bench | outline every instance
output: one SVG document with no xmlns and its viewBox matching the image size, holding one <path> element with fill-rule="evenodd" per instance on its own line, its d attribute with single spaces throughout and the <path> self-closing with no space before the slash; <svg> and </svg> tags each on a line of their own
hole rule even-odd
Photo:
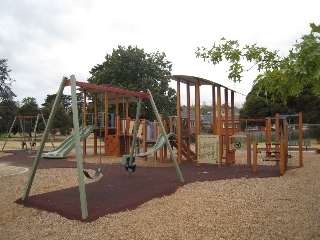
<svg viewBox="0 0 320 240">
<path fill-rule="evenodd" d="M 307 147 L 310 146 L 311 146 L 311 139 L 303 139 L 302 142 L 302 146 L 305 146 L 306 147 L 306 151 L 307 151 Z M 288 141 L 288 146 L 299 146 L 299 140 L 290 140 L 292 141 Z"/>
</svg>

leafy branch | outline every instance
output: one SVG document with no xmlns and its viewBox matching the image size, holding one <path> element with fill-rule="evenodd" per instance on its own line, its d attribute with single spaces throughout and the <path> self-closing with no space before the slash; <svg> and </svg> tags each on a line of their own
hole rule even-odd
<svg viewBox="0 0 320 240">
<path fill-rule="evenodd" d="M 271 94 L 274 100 L 275 95 L 280 94 L 285 103 L 288 96 L 298 95 L 307 84 L 312 84 L 314 93 L 320 96 L 320 41 L 319 37 L 320 29 L 320 25 L 310 23 L 311 31 L 309 35 L 303 35 L 300 42 L 296 41 L 296 43 L 289 52 L 288 56 L 282 57 L 278 55 L 278 51 L 269 51 L 266 47 L 261 47 L 256 44 L 240 46 L 237 40 L 227 40 L 224 38 L 221 39 L 222 44 L 215 44 L 209 49 L 202 47 L 198 47 L 195 53 L 197 58 L 201 58 L 205 61 L 217 65 L 224 60 L 229 62 L 228 78 L 236 83 L 240 83 L 243 77 L 242 75 L 244 71 L 249 71 L 255 67 L 260 72 L 253 83 L 258 85 L 260 90 L 266 91 L 267 94 Z M 244 69 L 243 60 L 254 64 L 248 69 Z"/>
</svg>

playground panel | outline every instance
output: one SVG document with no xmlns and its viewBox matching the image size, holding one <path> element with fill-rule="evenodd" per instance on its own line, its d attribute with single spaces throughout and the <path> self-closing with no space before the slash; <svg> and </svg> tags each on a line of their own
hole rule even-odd
<svg viewBox="0 0 320 240">
<path fill-rule="evenodd" d="M 198 135 L 198 162 L 201 163 L 218 164 L 219 162 L 219 135 Z"/>
</svg>

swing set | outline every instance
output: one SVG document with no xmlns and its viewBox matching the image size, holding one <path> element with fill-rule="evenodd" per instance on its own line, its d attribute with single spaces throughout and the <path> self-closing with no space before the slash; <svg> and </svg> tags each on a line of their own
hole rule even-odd
<svg viewBox="0 0 320 240">
<path fill-rule="evenodd" d="M 82 217 L 85 220 L 88 216 L 88 212 L 84 179 L 85 171 L 83 167 L 83 158 L 82 154 L 85 154 L 85 138 L 84 141 L 83 151 L 81 151 L 79 124 L 76 87 L 80 87 L 84 92 L 89 91 L 94 94 L 94 99 L 97 100 L 98 93 L 104 93 L 100 95 L 101 103 L 103 99 L 105 110 L 105 116 L 107 116 L 109 102 L 116 101 L 119 94 L 122 94 L 128 98 L 134 99 L 138 98 L 137 110 L 133 135 L 130 154 L 129 158 L 125 167 L 130 175 L 135 165 L 133 155 L 137 137 L 137 132 L 141 107 L 142 103 L 142 99 L 149 99 L 161 130 L 164 134 L 165 130 L 151 93 L 148 89 L 146 92 L 136 92 L 113 87 L 102 85 L 91 84 L 77 81 L 74 75 L 71 75 L 70 79 L 63 78 L 55 99 L 49 118 L 34 161 L 33 167 L 31 170 L 25 191 L 21 200 L 25 200 L 28 198 L 31 188 L 41 157 L 45 143 L 45 141 L 48 136 L 50 127 L 51 127 L 56 111 L 61 99 L 63 92 L 65 86 L 71 86 L 72 105 L 74 132 L 74 140 L 75 144 L 78 179 Z M 165 134 L 164 140 L 170 152 L 171 157 L 179 179 L 182 183 L 184 180 L 179 167 L 174 153 L 170 145 L 169 140 Z M 94 131 L 94 148 L 95 154 L 97 149 L 97 135 L 99 130 L 100 137 L 103 130 L 102 126 L 96 131 Z M 98 121 L 97 102 L 96 100 L 94 104 L 95 108 L 94 119 L 96 126 Z M 104 117 L 104 128 L 105 136 L 108 131 L 108 118 Z M 86 177 L 93 178 L 97 177 L 102 172 L 100 167 L 92 177 L 88 174 Z M 84 110 L 86 107 L 86 98 L 84 98 Z M 82 116 L 86 117 L 86 113 Z M 120 124 L 119 120 L 116 124 Z M 106 149 L 109 146 L 105 146 Z M 85 118 L 84 123 L 86 124 Z"/>
<path fill-rule="evenodd" d="M 23 139 L 21 142 L 22 149 L 24 149 L 25 145 L 28 150 L 25 130 L 26 129 L 25 122 L 26 119 L 30 119 L 30 125 L 31 125 L 29 137 L 30 143 L 29 153 L 30 153 L 32 149 L 36 144 L 36 132 L 40 117 L 41 118 L 42 118 L 45 125 L 46 126 L 47 125 L 45 120 L 42 114 L 38 114 L 37 116 L 17 116 L 15 117 L 13 122 L 8 133 L 4 143 L 2 147 L 1 151 L 3 151 L 9 138 L 15 124 L 19 121 L 19 127 L 21 130 L 21 134 L 23 138 Z M 36 119 L 35 127 L 34 125 L 33 127 L 32 120 L 32 119 Z M 54 149 L 54 145 L 51 136 L 50 138 L 51 142 Z M 32 132 L 33 129 L 33 134 Z"/>
</svg>

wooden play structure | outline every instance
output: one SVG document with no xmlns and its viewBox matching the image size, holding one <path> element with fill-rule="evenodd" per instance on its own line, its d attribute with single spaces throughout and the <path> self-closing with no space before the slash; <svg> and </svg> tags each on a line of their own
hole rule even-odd
<svg viewBox="0 0 320 240">
<path fill-rule="evenodd" d="M 307 145 L 306 141 L 303 140 L 302 125 L 302 114 L 301 112 L 297 114 L 290 114 L 284 115 L 276 114 L 275 118 L 266 117 L 266 139 L 265 156 L 262 161 L 270 161 L 274 162 L 278 165 L 280 165 L 280 174 L 284 174 L 286 172 L 288 163 L 288 158 L 292 156 L 288 153 L 288 146 L 298 146 L 299 158 L 299 166 L 303 168 L 303 145 Z M 292 140 L 288 138 L 288 130 L 287 119 L 290 117 L 298 117 L 298 124 L 299 138 L 298 140 Z M 257 154 L 258 153 L 257 146 L 258 145 L 256 141 L 252 142 L 253 148 L 253 171 L 256 172 L 258 171 Z M 272 137 L 271 122 L 273 119 L 275 122 L 275 141 L 272 141 Z"/>
<path fill-rule="evenodd" d="M 118 107 L 119 97 L 125 100 L 124 102 L 137 101 L 138 98 L 136 116 L 134 124 L 132 141 L 129 155 L 126 161 L 125 167 L 129 173 L 133 172 L 135 168 L 134 156 L 137 136 L 138 134 L 139 116 L 142 103 L 142 99 L 149 99 L 156 117 L 162 133 L 166 132 L 162 122 L 151 93 L 149 90 L 142 92 L 136 92 L 108 86 L 91 84 L 77 81 L 73 74 L 69 79 L 63 78 L 55 100 L 39 147 L 33 165 L 22 200 L 27 199 L 32 185 L 39 162 L 41 158 L 45 142 L 47 138 L 58 106 L 60 102 L 63 91 L 66 86 L 71 86 L 72 106 L 74 131 L 74 135 L 67 140 L 63 145 L 62 150 L 69 150 L 73 143 L 76 151 L 77 168 L 81 207 L 82 218 L 86 219 L 88 214 L 85 185 L 84 180 L 85 171 L 83 167 L 83 159 L 82 155 L 86 149 L 85 143 L 82 152 L 80 143 L 81 139 L 85 142 L 85 137 L 89 132 L 93 131 L 95 136 L 94 150 L 97 154 L 97 133 L 96 128 L 100 128 L 99 133 L 105 130 L 105 138 L 107 142 L 105 149 L 107 151 L 120 151 L 122 145 L 125 145 L 125 142 L 122 143 L 120 131 L 120 123 L 119 118 L 116 113 L 115 119 L 118 119 L 115 124 L 118 128 L 109 125 L 109 120 L 108 107 L 110 103 L 115 103 Z M 94 97 L 94 127 L 86 125 L 79 127 L 77 96 L 76 90 L 77 87 L 85 93 L 91 93 Z M 180 181 L 184 183 L 184 180 L 169 141 L 168 136 L 164 134 L 163 141 L 168 147 L 169 152 Z M 98 99 L 104 103 L 104 116 L 108 117 L 102 118 L 102 113 L 98 119 Z M 95 175 L 99 175 L 102 169 L 98 169 Z M 84 98 L 84 109 L 86 109 L 86 98 Z M 111 138 L 110 142 L 107 138 Z M 130 126 L 127 123 L 126 127 Z"/>
<path fill-rule="evenodd" d="M 241 94 L 222 85 L 209 80 L 193 76 L 179 75 L 173 75 L 168 77 L 171 80 L 175 80 L 177 83 L 177 106 L 176 127 L 177 131 L 176 148 L 178 149 L 177 156 L 178 163 L 182 163 L 182 157 L 186 158 L 189 161 L 194 161 L 199 164 L 206 163 L 218 164 L 221 168 L 224 158 L 227 165 L 235 162 L 235 149 L 230 148 L 229 139 L 229 135 L 235 135 L 234 127 L 235 125 L 235 93 Z M 211 88 L 212 110 L 212 136 L 201 136 L 200 91 L 200 86 L 206 86 L 206 88 Z M 191 131 L 190 120 L 190 116 L 191 96 L 190 91 L 191 87 L 194 87 L 195 103 L 195 147 L 194 151 L 191 150 L 190 135 Z M 186 90 L 186 99 L 187 117 L 182 119 L 181 112 L 181 84 L 185 84 Z M 224 117 L 222 115 L 222 91 L 224 94 L 224 112 L 226 113 Z"/>
</svg>

